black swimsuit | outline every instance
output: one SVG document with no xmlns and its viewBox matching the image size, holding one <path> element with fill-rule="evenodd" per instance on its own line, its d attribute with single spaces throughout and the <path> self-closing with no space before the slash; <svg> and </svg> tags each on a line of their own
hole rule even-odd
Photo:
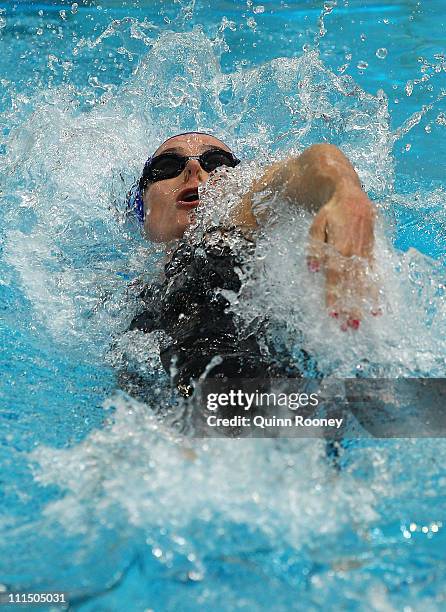
<svg viewBox="0 0 446 612">
<path fill-rule="evenodd" d="M 228 290 L 238 293 L 242 284 L 236 269 L 241 269 L 246 256 L 253 251 L 253 244 L 235 229 L 223 233 L 217 227 L 210 241 L 210 232 L 197 246 L 182 241 L 165 267 L 165 277 L 162 283 L 147 286 L 141 294 L 144 307 L 143 312 L 134 318 L 129 329 L 146 332 L 164 330 L 171 338 L 160 350 L 161 361 L 167 372 L 171 372 L 174 383 L 185 396 L 191 393 L 191 381 L 198 379 L 205 372 L 207 377 L 250 378 L 264 378 L 280 376 L 301 376 L 300 371 L 283 360 L 282 355 L 279 362 L 270 355 L 264 355 L 254 334 L 241 333 L 236 324 L 233 313 L 229 311 L 230 304 L 221 290 Z M 226 238 L 230 233 L 243 247 L 243 258 L 238 248 L 233 250 Z"/>
</svg>

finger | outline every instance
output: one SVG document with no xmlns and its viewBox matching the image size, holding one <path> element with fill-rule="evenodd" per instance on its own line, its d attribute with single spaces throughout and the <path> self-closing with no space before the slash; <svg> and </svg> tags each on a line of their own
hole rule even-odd
<svg viewBox="0 0 446 612">
<path fill-rule="evenodd" d="M 353 258 L 354 260 L 346 275 L 346 282 L 349 286 L 352 297 L 352 302 L 359 303 L 363 315 L 369 313 L 373 316 L 380 316 L 383 312 L 380 285 L 378 276 L 374 270 L 372 258 L 366 259 L 361 259 Z M 352 316 L 356 313 L 352 312 Z"/>
<path fill-rule="evenodd" d="M 340 324 L 343 331 L 347 331 L 349 328 L 356 330 L 359 328 L 362 317 L 361 307 L 362 293 L 361 275 L 356 262 L 352 259 L 343 257 L 333 252 L 326 260 L 325 273 L 326 271 L 326 304 L 329 311 L 329 315 L 337 320 Z"/>
<path fill-rule="evenodd" d="M 324 264 L 325 254 L 326 231 L 327 221 L 327 216 L 324 211 L 320 211 L 316 216 L 310 228 L 309 233 L 310 237 L 307 248 L 307 264 L 310 271 L 314 272 L 319 271 Z"/>
<path fill-rule="evenodd" d="M 372 208 L 369 215 L 361 219 L 356 230 L 356 236 L 359 244 L 356 254 L 361 257 L 368 259 L 372 264 L 375 239 L 374 241 L 374 225 L 375 213 Z"/>
<path fill-rule="evenodd" d="M 381 316 L 384 311 L 384 306 L 382 292 L 378 275 L 374 270 L 374 263 L 373 258 L 371 258 L 364 285 L 364 292 L 368 305 L 368 310 L 372 316 Z"/>
<path fill-rule="evenodd" d="M 343 303 L 343 292 L 342 288 L 343 284 L 343 274 L 338 262 L 332 256 L 326 259 L 325 274 L 325 279 L 326 283 L 325 288 L 325 302 L 331 316 L 335 318 L 342 318 L 344 313 Z"/>
</svg>

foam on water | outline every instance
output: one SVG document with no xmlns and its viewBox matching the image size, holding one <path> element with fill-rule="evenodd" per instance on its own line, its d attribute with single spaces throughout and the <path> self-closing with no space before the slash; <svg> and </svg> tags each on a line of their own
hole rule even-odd
<svg viewBox="0 0 446 612">
<path fill-rule="evenodd" d="M 139 575 L 150 580 L 158 576 L 180 583 L 203 583 L 194 594 L 182 592 L 184 610 L 200 596 L 202 606 L 214 604 L 218 594 L 226 594 L 228 603 L 242 607 L 235 588 L 218 584 L 214 570 L 233 559 L 249 584 L 248 573 L 273 574 L 278 582 L 252 583 L 247 606 L 268 588 L 277 594 L 277 609 L 286 609 L 295 588 L 306 584 L 308 605 L 338 598 L 345 575 L 350 580 L 349 602 L 361 602 L 365 583 L 370 608 L 395 609 L 401 601 L 397 588 L 389 602 L 380 579 L 373 574 L 373 559 L 388 563 L 384 547 L 391 541 L 412 572 L 404 534 L 399 527 L 416 515 L 424 526 L 440 519 L 430 508 L 412 504 L 420 481 L 404 467 L 416 463 L 435 504 L 446 450 L 441 442 L 411 440 L 359 446 L 348 455 L 340 473 L 327 462 L 322 441 L 222 440 L 196 441 L 178 435 L 154 417 L 160 403 L 171 401 L 157 353 L 158 337 L 124 332 L 135 309 L 127 285 L 142 275 L 152 280 L 160 268 L 160 252 L 140 239 L 136 226 L 125 215 L 125 195 L 150 152 L 171 133 L 192 129 L 212 131 L 251 162 L 228 173 L 227 181 L 216 181 L 206 191 L 208 221 L 218 217 L 270 161 L 324 139 L 339 145 L 355 164 L 365 188 L 376 198 L 379 212 L 375 270 L 385 314 L 380 318 L 366 317 L 358 334 L 343 334 L 324 312 L 322 277 L 308 274 L 305 263 L 306 236 L 311 219 L 306 212 L 286 212 L 280 199 L 274 203 L 283 216 L 257 245 L 258 280 L 249 280 L 233 310 L 248 324 L 263 312 L 272 314 L 290 351 L 303 344 L 326 374 L 348 377 L 358 371 L 395 376 L 444 374 L 446 317 L 441 263 L 415 252 L 397 253 L 390 243 L 394 222 L 389 213 L 395 203 L 421 211 L 445 198 L 442 191 L 401 198 L 392 193 L 394 136 L 389 127 L 385 93 L 373 96 L 362 91 L 350 77 L 332 74 L 313 50 L 293 59 L 279 58 L 255 68 L 225 74 L 219 65 L 224 39 L 211 40 L 198 28 L 188 34 L 166 33 L 145 42 L 151 48 L 124 85 L 102 88 L 88 112 L 80 102 L 84 92 L 74 86 L 53 88 L 35 102 L 34 111 L 10 134 L 3 187 L 4 253 L 1 265 L 13 270 L 17 285 L 32 307 L 31 318 L 49 334 L 56 347 L 109 363 L 131 362 L 153 381 L 153 395 L 143 404 L 118 393 L 106 400 L 106 423 L 80 443 L 62 450 L 39 446 L 30 454 L 36 483 L 63 491 L 45 506 L 32 528 L 48 533 L 59 524 L 71 546 L 55 545 L 60 558 L 72 559 L 80 571 L 72 577 L 72 592 L 80 596 L 108 589 L 122 578 L 124 562 L 116 552 L 116 567 L 97 550 L 111 550 L 114 538 L 127 539 L 143 560 Z M 131 38 L 143 35 L 136 21 L 120 33 Z M 388 583 L 398 584 L 398 564 L 390 564 Z M 430 568 L 424 540 L 417 543 L 420 556 Z M 429 530 L 430 538 L 442 537 L 441 529 Z M 365 566 L 368 571 L 359 578 L 354 569 Z M 171 606 L 175 604 L 175 592 L 166 591 Z M 444 223 L 443 210 L 438 211 L 438 224 Z M 255 569 L 245 565 L 251 554 Z M 427 592 L 424 601 L 435 606 Z M 417 585 L 406 587 L 416 594 Z"/>
<path fill-rule="evenodd" d="M 256 560 L 256 571 L 270 572 L 270 562 L 275 559 L 282 571 L 282 587 L 286 592 L 296 584 L 300 572 L 308 576 L 308 602 L 329 596 L 340 584 L 343 572 L 348 572 L 350 584 L 349 601 L 358 601 L 363 595 L 364 579 L 372 591 L 381 584 L 378 578 L 355 579 L 355 569 L 369 565 L 368 555 L 371 547 L 375 558 L 386 557 L 381 548 L 391 532 L 394 547 L 406 556 L 405 543 L 410 522 L 416 521 L 418 533 L 426 524 L 429 537 L 442 537 L 442 514 L 414 503 L 413 491 L 418 487 L 416 475 L 407 472 L 407 465 L 416 461 L 420 472 L 424 474 L 423 487 L 436 496 L 439 472 L 432 466 L 444 462 L 445 446 L 434 441 L 395 441 L 390 445 L 356 449 L 341 473 L 334 471 L 326 459 L 322 441 L 222 440 L 189 440 L 176 436 L 157 421 L 145 405 L 117 396 L 106 405 L 116 408 L 108 424 L 74 448 L 56 451 L 39 447 L 31 458 L 40 465 L 35 475 L 40 484 L 59 486 L 65 493 L 64 497 L 47 505 L 44 514 L 51 525 L 61 524 L 67 532 L 80 538 L 85 563 L 98 545 L 98 538 L 105 524 L 109 531 L 138 542 L 137 547 L 146 564 L 141 577 L 153 578 L 160 570 L 177 579 L 213 585 L 214 564 L 252 554 Z M 430 548 L 423 552 L 423 543 L 418 542 L 422 562 L 429 563 Z M 88 592 L 98 580 L 94 574 L 81 585 Z M 78 593 L 81 586 L 74 581 L 71 592 Z M 247 583 L 247 596 L 256 598 Z M 105 569 L 109 561 L 105 559 L 100 564 Z"/>
</svg>

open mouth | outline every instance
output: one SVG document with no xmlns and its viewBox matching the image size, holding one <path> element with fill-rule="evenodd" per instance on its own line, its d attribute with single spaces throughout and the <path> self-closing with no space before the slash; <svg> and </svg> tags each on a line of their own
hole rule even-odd
<svg viewBox="0 0 446 612">
<path fill-rule="evenodd" d="M 192 189 L 189 189 L 182 192 L 179 196 L 177 200 L 177 205 L 182 206 L 189 207 L 193 207 L 198 206 L 199 202 L 199 196 L 197 187 Z"/>
</svg>

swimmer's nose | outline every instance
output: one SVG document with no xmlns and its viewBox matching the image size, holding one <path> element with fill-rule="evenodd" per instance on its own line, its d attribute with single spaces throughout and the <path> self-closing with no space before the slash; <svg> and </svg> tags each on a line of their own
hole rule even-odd
<svg viewBox="0 0 446 612">
<path fill-rule="evenodd" d="M 198 160 L 190 159 L 186 165 L 184 172 L 185 176 L 185 183 L 192 177 L 193 178 L 197 177 L 200 182 L 204 182 L 206 180 L 207 174 L 202 168 Z"/>
</svg>

